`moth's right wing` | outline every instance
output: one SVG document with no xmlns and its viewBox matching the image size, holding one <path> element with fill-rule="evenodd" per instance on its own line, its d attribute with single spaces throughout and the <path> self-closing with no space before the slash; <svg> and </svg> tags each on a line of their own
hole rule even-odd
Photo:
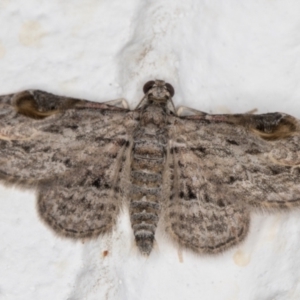
<svg viewBox="0 0 300 300">
<path fill-rule="evenodd" d="M 61 177 L 73 170 L 80 168 L 93 169 L 97 162 L 101 161 L 110 167 L 105 171 L 108 178 L 110 173 L 116 171 L 120 154 L 130 143 L 130 134 L 137 124 L 137 113 L 126 108 L 118 106 L 113 106 L 106 103 L 98 103 L 82 100 L 58 96 L 38 90 L 30 90 L 0 97 L 0 181 L 7 183 L 30 187 L 37 185 L 40 181 L 51 180 Z"/>
</svg>

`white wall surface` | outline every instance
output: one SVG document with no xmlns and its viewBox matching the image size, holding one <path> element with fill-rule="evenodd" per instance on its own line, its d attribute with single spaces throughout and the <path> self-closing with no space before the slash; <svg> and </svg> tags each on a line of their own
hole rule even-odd
<svg viewBox="0 0 300 300">
<path fill-rule="evenodd" d="M 175 86 L 174 104 L 188 106 L 204 111 L 218 113 L 245 112 L 257 107 L 259 113 L 281 111 L 300 117 L 300 2 L 296 0 L 251 1 L 241 0 L 155 0 L 151 1 L 125 0 L 77 0 L 71 1 L 51 0 L 0 0 L 0 95 L 32 88 L 99 102 L 125 96 L 133 109 L 142 96 L 142 85 L 151 78 L 164 79 Z M 106 299 L 151 300 L 156 299 L 247 300 L 271 300 L 300 299 L 300 211 L 281 214 L 253 215 L 249 236 L 244 243 L 218 256 L 200 256 L 178 248 L 163 233 L 158 232 L 156 246 L 149 258 L 142 257 L 136 248 L 130 226 L 128 212 L 124 211 L 113 234 L 91 242 L 76 242 L 59 238 L 40 221 L 36 213 L 34 192 L 1 187 L 0 192 L 0 299 L 10 300 L 55 299 L 82 300 Z"/>
</svg>

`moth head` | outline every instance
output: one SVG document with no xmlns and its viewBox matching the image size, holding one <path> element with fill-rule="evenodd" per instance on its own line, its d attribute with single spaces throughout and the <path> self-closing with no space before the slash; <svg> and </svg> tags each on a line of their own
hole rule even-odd
<svg viewBox="0 0 300 300">
<path fill-rule="evenodd" d="M 170 99 L 174 96 L 175 91 L 172 85 L 162 80 L 156 80 L 154 81 L 149 81 L 144 85 L 143 90 L 146 96 L 150 99 L 156 101 L 166 101 Z"/>
</svg>

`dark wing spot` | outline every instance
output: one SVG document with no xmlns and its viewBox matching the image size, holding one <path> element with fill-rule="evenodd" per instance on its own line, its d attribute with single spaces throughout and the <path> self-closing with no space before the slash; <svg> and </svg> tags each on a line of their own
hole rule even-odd
<svg viewBox="0 0 300 300">
<path fill-rule="evenodd" d="M 109 157 L 114 159 L 115 158 L 117 157 L 117 153 L 108 153 L 108 155 Z"/>
<path fill-rule="evenodd" d="M 223 201 L 224 200 L 218 200 L 218 202 L 217 203 L 219 207 L 225 207 L 225 205 Z"/>
<path fill-rule="evenodd" d="M 189 195 L 188 193 L 189 199 L 197 199 L 196 194 L 191 191 L 189 191 Z"/>
<path fill-rule="evenodd" d="M 97 179 L 93 181 L 92 186 L 95 186 L 96 188 L 100 188 L 101 184 L 101 180 L 102 179 L 98 178 Z"/>
<path fill-rule="evenodd" d="M 120 193 L 121 191 L 120 187 L 116 186 L 115 185 L 114 190 L 116 193 Z"/>
<path fill-rule="evenodd" d="M 78 125 L 70 125 L 66 126 L 66 128 L 71 128 L 69 129 L 76 130 L 78 127 Z"/>
<path fill-rule="evenodd" d="M 208 195 L 206 194 L 204 194 L 204 200 L 207 204 L 208 203 L 211 201 Z"/>
<path fill-rule="evenodd" d="M 69 158 L 65 160 L 64 163 L 66 167 L 71 167 L 72 163 L 71 165 L 71 160 Z"/>
<path fill-rule="evenodd" d="M 289 173 L 291 168 L 290 166 L 283 166 L 273 165 L 275 166 L 270 166 L 270 170 L 272 174 L 272 175 L 276 175 L 284 173 Z"/>
<path fill-rule="evenodd" d="M 184 165 L 179 159 L 178 164 L 180 167 L 184 167 Z"/>
<path fill-rule="evenodd" d="M 227 139 L 229 140 L 226 141 L 230 144 L 235 145 L 239 145 L 236 141 L 232 140 Z"/>
<path fill-rule="evenodd" d="M 192 152 L 193 151 L 200 152 L 200 153 L 205 154 L 206 152 L 206 148 L 205 148 L 201 146 L 197 147 L 194 147 L 190 148 Z"/>
<path fill-rule="evenodd" d="M 196 195 L 192 190 L 190 186 L 187 186 L 188 190 L 188 199 L 186 200 L 197 199 L 197 196 Z"/>
<path fill-rule="evenodd" d="M 30 146 L 26 145 L 20 145 L 20 146 L 26 153 L 30 152 L 31 148 Z"/>
<path fill-rule="evenodd" d="M 62 132 L 62 128 L 59 126 L 53 125 L 53 124 L 51 125 L 43 128 L 43 132 L 47 132 L 56 134 L 60 134 Z"/>
<path fill-rule="evenodd" d="M 261 153 L 258 149 L 254 148 L 255 149 L 249 149 L 245 151 L 247 154 L 256 155 L 256 154 L 260 154 Z"/>
<path fill-rule="evenodd" d="M 115 211 L 116 210 L 116 206 L 113 204 L 109 204 L 108 207 L 108 211 Z"/>
<path fill-rule="evenodd" d="M 230 176 L 229 178 L 229 182 L 227 183 L 231 184 L 235 182 L 236 180 L 236 178 L 234 176 Z"/>
</svg>

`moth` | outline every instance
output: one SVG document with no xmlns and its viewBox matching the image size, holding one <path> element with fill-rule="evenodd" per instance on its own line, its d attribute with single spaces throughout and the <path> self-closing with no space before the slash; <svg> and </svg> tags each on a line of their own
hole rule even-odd
<svg viewBox="0 0 300 300">
<path fill-rule="evenodd" d="M 300 121 L 285 113 L 216 115 L 181 107 L 175 110 L 172 100 L 175 88 L 161 80 L 148 81 L 143 88 L 144 96 L 135 110 L 130 110 L 124 99 L 101 103 L 54 95 L 40 90 L 29 90 L 0 97 L 0 179 L 2 183 L 37 190 L 37 208 L 41 219 L 60 236 L 76 239 L 95 238 L 112 231 L 120 210 L 125 205 L 129 208 L 130 218 L 136 244 L 142 254 L 149 255 L 154 245 L 156 229 L 159 225 L 178 244 L 199 253 L 219 253 L 241 242 L 248 234 L 251 211 L 269 211 L 287 210 L 300 205 L 300 181 L 299 171 L 300 157 Z"/>
</svg>

